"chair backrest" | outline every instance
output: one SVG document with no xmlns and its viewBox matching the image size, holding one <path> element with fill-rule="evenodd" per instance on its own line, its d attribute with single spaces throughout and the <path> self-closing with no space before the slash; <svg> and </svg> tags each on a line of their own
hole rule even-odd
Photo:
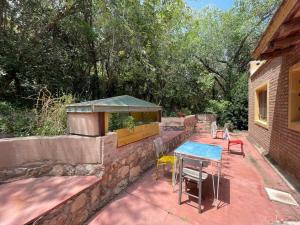
<svg viewBox="0 0 300 225">
<path fill-rule="evenodd" d="M 194 159 L 185 157 L 181 158 L 183 159 L 183 167 L 186 167 L 199 168 L 200 165 L 202 167 L 200 168 L 207 167 L 208 167 L 209 163 L 209 161 L 205 160 Z"/>
<path fill-rule="evenodd" d="M 224 132 L 225 130 L 225 129 L 229 129 L 229 123 L 225 123 L 224 126 Z"/>
<path fill-rule="evenodd" d="M 217 126 L 216 121 L 215 121 L 211 123 L 211 134 L 212 138 L 215 138 L 216 136 Z"/>
<path fill-rule="evenodd" d="M 164 154 L 165 150 L 162 139 L 163 138 L 159 137 L 154 140 L 154 144 L 156 156 L 158 158 L 162 155 Z"/>
<path fill-rule="evenodd" d="M 225 127 L 224 138 L 226 140 L 230 140 L 231 139 L 230 134 L 227 127 L 226 129 Z"/>
</svg>

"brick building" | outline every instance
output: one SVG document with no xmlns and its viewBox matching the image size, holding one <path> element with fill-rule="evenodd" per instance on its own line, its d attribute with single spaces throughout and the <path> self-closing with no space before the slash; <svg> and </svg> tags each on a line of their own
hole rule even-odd
<svg viewBox="0 0 300 225">
<path fill-rule="evenodd" d="M 300 0 L 284 0 L 281 4 L 260 40 L 253 54 L 255 61 L 250 62 L 249 93 L 249 134 L 252 139 L 265 150 L 272 159 L 284 170 L 295 177 L 300 181 Z"/>
</svg>

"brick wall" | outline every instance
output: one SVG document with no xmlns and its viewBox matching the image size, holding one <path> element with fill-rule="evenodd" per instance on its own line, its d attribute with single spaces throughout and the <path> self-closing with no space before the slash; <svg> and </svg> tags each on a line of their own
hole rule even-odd
<svg viewBox="0 0 300 225">
<path fill-rule="evenodd" d="M 283 57 L 274 58 L 261 67 L 254 75 L 249 78 L 249 135 L 262 147 L 267 151 L 271 158 L 275 160 L 281 168 L 285 170 L 300 180 L 300 165 L 299 161 L 300 157 L 300 132 L 297 132 L 288 128 L 288 96 L 289 68 L 300 61 L 299 49 L 296 51 Z M 268 128 L 265 128 L 255 123 L 254 118 L 255 88 L 266 82 L 269 82 L 269 101 L 268 124 Z"/>
</svg>

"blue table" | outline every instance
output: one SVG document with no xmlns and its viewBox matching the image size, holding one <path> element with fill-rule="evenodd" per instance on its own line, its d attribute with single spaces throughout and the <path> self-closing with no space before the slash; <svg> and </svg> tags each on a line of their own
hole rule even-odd
<svg viewBox="0 0 300 225">
<path fill-rule="evenodd" d="M 188 141 L 178 147 L 174 152 L 175 156 L 179 158 L 185 157 L 197 159 L 208 160 L 214 162 L 216 162 L 218 166 L 218 173 L 217 194 L 217 199 L 218 201 L 219 191 L 220 175 L 221 171 L 222 159 L 222 147 L 217 145 L 213 145 L 196 142 L 190 141 Z M 214 192 L 215 194 L 215 190 L 214 188 Z"/>
</svg>

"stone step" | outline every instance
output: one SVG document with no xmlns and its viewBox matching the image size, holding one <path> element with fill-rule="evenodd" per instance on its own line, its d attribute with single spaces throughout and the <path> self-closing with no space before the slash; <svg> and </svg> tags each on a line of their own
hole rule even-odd
<svg viewBox="0 0 300 225">
<path fill-rule="evenodd" d="M 96 208 L 95 198 L 97 199 L 99 192 L 94 190 L 99 190 L 97 183 L 100 182 L 100 178 L 93 176 L 78 176 L 74 177 L 66 176 L 64 177 L 52 177 L 30 178 L 0 185 L 0 225 L 7 225 L 40 224 L 64 224 L 68 222 L 68 224 L 80 224 L 90 216 Z"/>
</svg>

